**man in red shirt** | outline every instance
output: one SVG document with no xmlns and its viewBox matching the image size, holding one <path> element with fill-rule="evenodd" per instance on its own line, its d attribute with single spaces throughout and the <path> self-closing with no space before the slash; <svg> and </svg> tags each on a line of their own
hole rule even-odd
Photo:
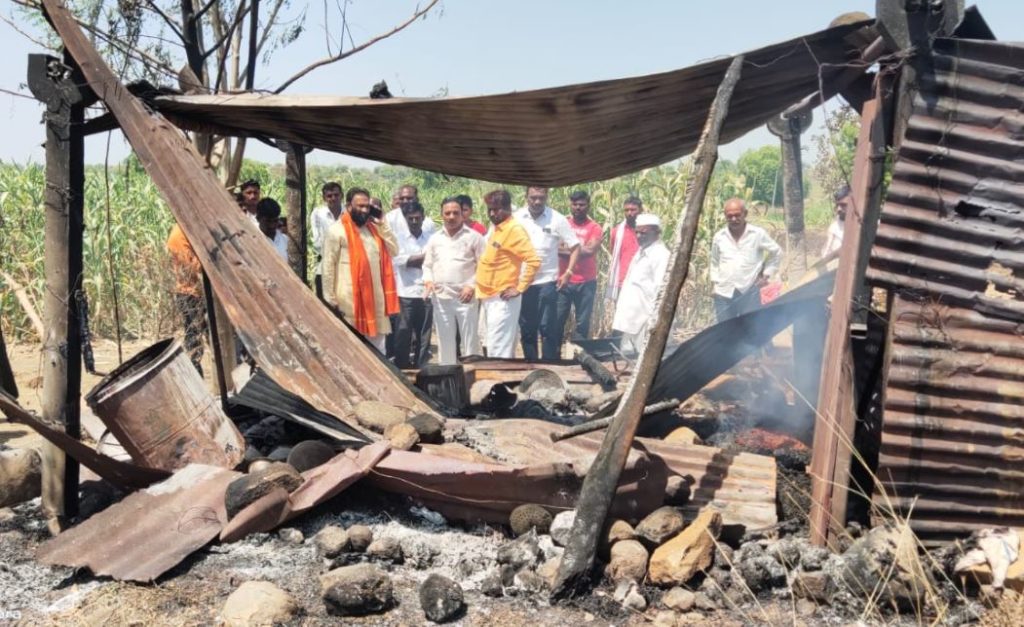
<svg viewBox="0 0 1024 627">
<path fill-rule="evenodd" d="M 624 221 L 611 229 L 610 236 L 610 241 L 612 252 L 608 283 L 606 288 L 605 297 L 613 303 L 617 300 L 619 291 L 624 281 L 629 267 L 639 247 L 635 229 L 637 216 L 644 211 L 641 199 L 636 196 L 628 196 L 624 202 Z"/>
<path fill-rule="evenodd" d="M 569 224 L 580 243 L 577 262 L 567 285 L 558 291 L 557 312 L 558 345 L 561 345 L 561 337 L 571 308 L 575 308 L 575 326 L 572 336 L 573 341 L 589 338 L 592 311 L 596 294 L 598 273 L 597 256 L 603 237 L 603 228 L 589 216 L 590 208 L 590 198 L 587 192 L 579 190 L 572 193 L 570 197 L 570 207 L 571 217 Z M 559 248 L 560 274 L 564 273 L 567 267 L 571 250 L 563 245 Z"/>
<path fill-rule="evenodd" d="M 487 227 L 483 224 L 472 219 L 473 209 L 473 202 L 471 197 L 464 194 L 456 196 L 463 213 L 463 221 L 464 225 L 482 235 L 486 235 L 487 231 Z"/>
</svg>

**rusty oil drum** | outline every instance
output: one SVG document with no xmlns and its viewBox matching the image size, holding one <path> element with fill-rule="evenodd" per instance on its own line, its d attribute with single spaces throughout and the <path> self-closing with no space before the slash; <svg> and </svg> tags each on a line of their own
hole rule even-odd
<svg viewBox="0 0 1024 627">
<path fill-rule="evenodd" d="M 85 397 L 89 406 L 129 454 L 134 462 L 147 467 L 173 471 L 194 462 L 233 469 L 241 460 L 245 449 L 244 439 L 230 419 L 224 414 L 218 400 L 209 392 L 203 380 L 176 339 L 165 339 L 141 351 L 101 380 Z"/>
</svg>

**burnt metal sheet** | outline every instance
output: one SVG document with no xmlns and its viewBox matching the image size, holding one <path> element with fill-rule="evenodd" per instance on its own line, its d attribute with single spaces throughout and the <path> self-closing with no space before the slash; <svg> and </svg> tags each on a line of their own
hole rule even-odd
<svg viewBox="0 0 1024 627">
<path fill-rule="evenodd" d="M 429 99 L 372 99 L 247 94 L 157 97 L 152 105 L 184 128 L 234 135 L 269 136 L 373 160 L 508 184 L 565 185 L 610 178 L 684 157 L 695 148 L 717 89 L 733 57 L 723 57 L 683 69 L 645 76 L 488 96 Z M 875 39 L 872 20 L 824 30 L 745 53 L 741 79 L 737 85 L 721 135 L 723 145 L 766 123 L 768 119 L 842 74 L 841 64 L 859 58 L 862 48 Z"/>
<path fill-rule="evenodd" d="M 775 460 L 771 457 L 742 452 L 729 452 L 710 446 L 688 445 L 641 437 L 637 438 L 627 463 L 627 469 L 640 457 L 648 457 L 663 464 L 668 475 L 682 477 L 690 487 L 690 498 L 683 508 L 689 514 L 695 515 L 702 507 L 713 505 L 721 511 L 724 525 L 756 529 L 768 527 L 777 522 L 775 497 L 777 472 Z M 475 444 L 476 448 L 500 456 L 503 462 L 524 465 L 555 462 L 574 463 L 583 473 L 600 449 L 603 433 L 592 433 L 554 443 L 550 440 L 550 433 L 564 431 L 565 427 L 542 421 L 511 419 L 467 423 L 459 438 Z"/>
<path fill-rule="evenodd" d="M 250 354 L 272 379 L 313 406 L 339 418 L 371 440 L 379 437 L 357 425 L 352 410 L 359 401 L 373 399 L 418 412 L 436 413 L 434 407 L 420 395 L 366 343 L 327 310 L 273 250 L 268 240 L 241 211 L 189 141 L 163 118 L 130 93 L 107 66 L 60 0 L 44 0 L 45 9 L 68 51 L 79 64 L 90 86 L 117 118 L 136 155 L 157 186 L 196 253 L 223 307 Z"/>
<path fill-rule="evenodd" d="M 167 480 L 131 494 L 123 500 L 41 545 L 36 554 L 42 563 L 88 568 L 96 575 L 131 581 L 151 582 L 217 537 L 227 519 L 224 503 L 225 487 L 241 473 L 210 466 L 192 464 L 180 470 Z"/>
<path fill-rule="evenodd" d="M 935 45 L 934 76 L 921 76 L 921 87 L 896 164 L 872 255 L 869 281 L 894 291 L 885 383 L 883 429 L 878 472 L 887 494 L 875 493 L 874 503 L 884 511 L 891 505 L 903 513 L 912 510 L 911 525 L 925 540 L 942 540 L 984 527 L 1024 524 L 1024 474 L 1019 467 L 1024 429 L 1024 301 L 1024 111 L 1024 45 L 962 40 L 938 40 Z"/>
</svg>

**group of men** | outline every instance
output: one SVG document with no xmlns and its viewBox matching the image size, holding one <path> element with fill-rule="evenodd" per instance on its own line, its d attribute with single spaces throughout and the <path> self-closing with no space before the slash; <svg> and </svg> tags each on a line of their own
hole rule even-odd
<svg viewBox="0 0 1024 627">
<path fill-rule="evenodd" d="M 322 204 L 312 211 L 312 243 L 316 256 L 314 287 L 318 298 L 373 346 L 401 368 L 416 368 L 431 360 L 431 337 L 436 327 L 439 364 L 456 364 L 460 356 L 515 357 L 517 342 L 527 360 L 558 360 L 570 311 L 575 313 L 572 340 L 588 339 L 598 284 L 598 255 L 603 246 L 605 229 L 590 217 L 590 197 L 584 190 L 571 193 L 568 218 L 550 207 L 547 187 L 527 186 L 525 207 L 515 210 L 508 190 L 496 189 L 483 196 L 489 227 L 473 219 L 474 200 L 466 194 L 444 198 L 439 208 L 441 226 L 429 218 L 414 185 L 404 185 L 393 195 L 388 213 L 366 188 L 354 187 L 345 192 L 337 182 L 322 185 Z M 671 255 L 662 240 L 662 226 L 657 215 L 646 213 L 640 197 L 630 196 L 623 202 L 623 221 L 609 228 L 610 265 L 604 297 L 614 309 L 612 328 L 626 351 L 639 352 L 646 329 L 654 319 L 657 296 Z M 733 198 L 722 207 L 728 225 L 714 236 L 710 257 L 715 309 L 719 321 L 759 306 L 760 287 L 777 274 L 782 251 L 764 229 L 748 223 L 744 201 Z M 176 273 L 176 302 L 186 323 L 185 346 L 198 368 L 204 330 L 199 264 L 179 227 L 175 226 L 167 243 Z M 283 259 L 288 257 L 279 203 L 261 196 L 259 183 L 247 180 L 236 199 Z"/>
</svg>

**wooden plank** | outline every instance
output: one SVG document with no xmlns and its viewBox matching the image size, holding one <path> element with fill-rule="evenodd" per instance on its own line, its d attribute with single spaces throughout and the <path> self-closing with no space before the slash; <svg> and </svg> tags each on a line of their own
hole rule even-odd
<svg viewBox="0 0 1024 627">
<path fill-rule="evenodd" d="M 679 294 L 688 274 L 689 264 L 704 199 L 717 158 L 718 142 L 734 89 L 740 78 L 744 58 L 740 56 L 733 59 L 723 77 L 716 96 L 710 107 L 694 159 L 695 173 L 687 193 L 687 197 L 664 279 L 659 291 L 656 321 L 646 338 L 637 362 L 636 373 L 629 383 L 612 423 L 607 430 L 601 449 L 583 484 L 577 504 L 577 513 L 571 537 L 552 588 L 552 598 L 562 598 L 582 590 L 589 582 L 588 576 L 597 548 L 598 540 L 643 412 L 649 390 L 655 378 L 675 315 Z"/>
<path fill-rule="evenodd" d="M 354 418 L 354 406 L 360 401 L 373 399 L 401 407 L 411 413 L 436 413 L 435 408 L 377 356 L 375 352 L 326 309 L 274 251 L 266 237 L 243 214 L 191 144 L 159 114 L 149 110 L 119 82 L 59 0 L 44 0 L 44 5 L 58 33 L 82 69 L 90 85 L 117 118 L 141 163 L 151 176 L 198 255 L 214 291 L 248 351 L 273 380 L 317 408 L 334 415 L 373 440 L 378 437 L 358 425 Z"/>
<path fill-rule="evenodd" d="M 849 334 L 851 307 L 859 286 L 863 284 L 868 255 L 878 220 L 885 153 L 884 120 L 881 110 L 881 99 L 876 90 L 876 98 L 865 103 L 861 115 L 861 128 L 855 155 L 855 165 L 852 184 L 853 206 L 846 219 L 846 227 L 832 299 L 832 308 L 824 350 L 825 358 L 821 374 L 811 463 L 812 495 L 810 518 L 811 541 L 819 546 L 825 546 L 833 534 L 845 526 L 846 509 L 854 430 L 856 420 L 853 378 L 853 366 Z"/>
<path fill-rule="evenodd" d="M 285 208 L 287 213 L 288 251 L 289 264 L 303 283 L 307 283 L 307 189 L 306 148 L 298 144 L 284 141 L 279 143 L 286 155 L 286 189 Z"/>
</svg>

